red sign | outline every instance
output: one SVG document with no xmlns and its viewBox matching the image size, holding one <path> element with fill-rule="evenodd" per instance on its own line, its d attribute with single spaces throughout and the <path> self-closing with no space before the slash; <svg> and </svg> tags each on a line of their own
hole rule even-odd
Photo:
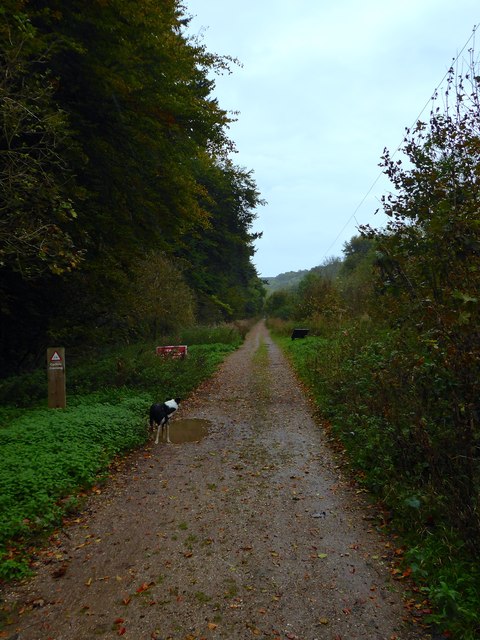
<svg viewBox="0 0 480 640">
<path fill-rule="evenodd" d="M 185 358 L 187 354 L 187 345 L 170 345 L 168 346 L 160 346 L 156 347 L 156 355 L 160 355 L 164 357 L 179 358 Z"/>
</svg>

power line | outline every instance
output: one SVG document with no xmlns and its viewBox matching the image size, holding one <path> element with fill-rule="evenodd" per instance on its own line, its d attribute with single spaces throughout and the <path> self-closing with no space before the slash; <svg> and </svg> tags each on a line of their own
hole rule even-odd
<svg viewBox="0 0 480 640">
<path fill-rule="evenodd" d="M 472 29 L 472 33 L 460 51 L 453 60 L 451 65 L 437 85 L 432 95 L 427 101 L 416 118 L 413 123 L 407 131 L 412 130 L 418 122 L 426 109 L 433 101 L 436 97 L 439 90 L 450 73 L 451 70 L 465 50 L 472 39 L 474 40 L 478 24 L 475 24 Z M 352 220 L 355 220 L 357 227 L 359 223 L 356 217 L 357 213 L 368 197 L 382 176 L 384 171 L 380 171 L 376 178 L 355 209 L 334 240 L 325 252 L 323 256 L 322 261 L 326 259 L 330 250 L 334 247 L 341 236 Z M 405 136 L 390 156 L 392 159 L 398 153 L 405 141 Z"/>
</svg>

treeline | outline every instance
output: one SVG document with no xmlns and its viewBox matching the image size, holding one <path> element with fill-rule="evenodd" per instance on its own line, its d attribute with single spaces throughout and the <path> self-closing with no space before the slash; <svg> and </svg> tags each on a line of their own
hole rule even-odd
<svg viewBox="0 0 480 640">
<path fill-rule="evenodd" d="M 402 159 L 395 159 L 385 150 L 382 166 L 394 185 L 394 192 L 383 198 L 383 207 L 389 221 L 385 229 L 361 228 L 361 234 L 347 242 L 338 273 L 331 278 L 321 270 L 308 274 L 294 291 L 275 292 L 266 302 L 271 325 L 284 333 L 300 322 L 310 328 L 313 338 L 285 342 L 317 398 L 320 408 L 356 470 L 357 478 L 382 498 L 393 524 L 407 542 L 406 562 L 416 581 L 432 599 L 435 613 L 430 619 L 441 623 L 454 637 L 474 639 L 480 634 L 480 149 L 480 74 L 473 63 L 467 73 L 458 76 L 451 70 L 442 110 L 435 104 L 428 122 L 419 122 L 405 137 Z"/>
<path fill-rule="evenodd" d="M 93 0 L 4 0 L 0 9 L 0 375 L 31 366 L 42 356 L 47 342 L 71 346 L 123 341 L 170 332 L 193 321 L 216 322 L 256 313 L 261 308 L 264 291 L 251 260 L 256 235 L 250 230 L 261 200 L 251 171 L 235 166 L 230 159 L 233 146 L 227 132 L 232 116 L 222 109 L 213 95 L 215 73 L 228 73 L 235 60 L 208 52 L 203 44 L 187 35 L 189 18 L 180 0 Z"/>
</svg>

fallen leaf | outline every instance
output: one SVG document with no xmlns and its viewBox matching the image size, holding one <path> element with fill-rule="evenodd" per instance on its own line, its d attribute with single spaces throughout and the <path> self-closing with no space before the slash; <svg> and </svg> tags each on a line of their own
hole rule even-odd
<svg viewBox="0 0 480 640">
<path fill-rule="evenodd" d="M 117 635 L 122 636 L 120 635 L 124 635 L 126 632 L 126 628 L 124 627 L 122 627 L 118 629 Z"/>
<path fill-rule="evenodd" d="M 87 586 L 91 586 L 91 585 L 93 581 L 94 580 L 90 577 L 85 584 Z"/>
<path fill-rule="evenodd" d="M 329 624 L 329 620 L 327 618 L 323 617 L 319 619 L 319 623 L 323 625 L 327 625 Z"/>
<path fill-rule="evenodd" d="M 209 622 L 208 625 L 207 625 L 210 630 L 214 630 L 216 629 L 218 625 L 212 622 Z"/>
<path fill-rule="evenodd" d="M 118 618 L 113 622 L 116 624 L 122 624 L 125 620 L 122 618 Z"/>
<path fill-rule="evenodd" d="M 35 608 L 40 608 L 44 606 L 45 606 L 46 603 L 44 599 L 43 598 L 40 598 L 33 600 L 32 605 Z"/>
<path fill-rule="evenodd" d="M 123 597 L 122 602 L 124 605 L 128 605 L 131 601 L 131 597 L 129 596 L 128 596 L 124 598 Z"/>
<path fill-rule="evenodd" d="M 318 558 L 323 559 L 327 558 L 328 557 L 327 554 L 323 553 L 318 553 L 317 556 Z"/>
<path fill-rule="evenodd" d="M 67 570 L 68 566 L 68 565 L 65 564 L 63 565 L 52 572 L 52 577 L 56 579 L 57 579 L 64 576 Z"/>
<path fill-rule="evenodd" d="M 142 593 L 148 589 L 149 589 L 150 585 L 148 583 L 144 582 L 136 591 L 136 593 Z"/>
</svg>

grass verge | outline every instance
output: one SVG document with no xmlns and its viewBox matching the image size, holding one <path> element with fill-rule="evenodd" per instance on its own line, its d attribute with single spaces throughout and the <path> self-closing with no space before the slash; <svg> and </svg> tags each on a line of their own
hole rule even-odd
<svg viewBox="0 0 480 640">
<path fill-rule="evenodd" d="M 2 457 L 0 472 L 0 580 L 6 581 L 26 577 L 29 573 L 29 555 L 34 545 L 40 542 L 61 522 L 64 515 L 76 507 L 79 492 L 94 485 L 116 457 L 144 444 L 148 438 L 147 416 L 150 403 L 172 397 L 186 398 L 202 381 L 210 376 L 227 355 L 241 344 L 244 335 L 234 328 L 200 328 L 197 338 L 191 329 L 188 357 L 182 360 L 165 359 L 154 356 L 153 345 L 138 344 L 97 356 L 89 361 L 80 361 L 67 368 L 67 409 L 46 409 L 46 372 L 39 371 L 0 381 L 0 450 Z"/>
</svg>

